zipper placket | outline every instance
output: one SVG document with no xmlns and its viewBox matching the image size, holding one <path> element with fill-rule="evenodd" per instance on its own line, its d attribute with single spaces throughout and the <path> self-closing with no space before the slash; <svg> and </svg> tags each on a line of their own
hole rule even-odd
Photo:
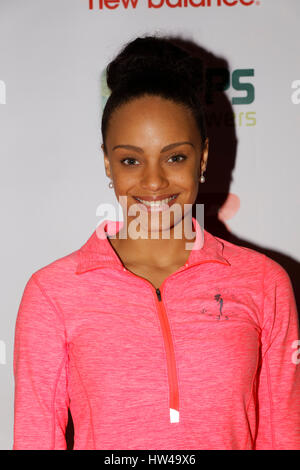
<svg viewBox="0 0 300 470">
<path fill-rule="evenodd" d="M 173 273 L 164 280 L 160 287 L 156 289 L 150 281 L 133 273 L 123 266 L 123 271 L 147 283 L 150 287 L 154 295 L 160 322 L 162 330 L 167 360 L 167 364 L 169 388 L 169 400 L 170 422 L 173 423 L 179 422 L 179 390 L 176 365 L 174 349 L 169 322 L 162 298 L 163 286 L 167 280 L 185 270 L 197 265 L 209 262 L 214 262 L 222 264 L 227 264 L 217 260 L 206 260 L 201 262 L 201 261 L 191 265 L 186 264 Z"/>
<path fill-rule="evenodd" d="M 173 273 L 164 280 L 160 287 L 156 289 L 151 282 L 131 272 L 125 267 L 123 267 L 123 271 L 149 284 L 154 296 L 164 340 L 165 350 L 167 362 L 168 379 L 169 389 L 169 399 L 170 421 L 172 423 L 179 422 L 179 389 L 176 369 L 176 365 L 173 342 L 172 340 L 169 323 L 162 299 L 162 293 L 164 284 L 169 278 L 188 268 L 185 265 L 174 273 Z"/>
<path fill-rule="evenodd" d="M 169 323 L 162 299 L 162 293 L 165 282 L 173 276 L 192 266 L 185 265 L 165 279 L 160 287 L 156 289 L 151 282 L 131 272 L 125 267 L 123 267 L 123 271 L 147 283 L 150 287 L 154 295 L 163 336 L 167 361 L 168 380 L 169 388 L 169 399 L 170 423 L 179 422 L 179 391 L 177 374 L 176 369 L 176 365 L 173 342 L 171 336 Z"/>
<path fill-rule="evenodd" d="M 156 291 L 156 302 L 163 334 L 166 352 L 167 360 L 167 365 L 169 385 L 169 398 L 170 420 L 171 423 L 179 422 L 179 391 L 175 357 L 174 348 L 170 328 L 170 326 L 166 312 L 162 298 L 162 291 L 158 288 L 154 291 Z"/>
</svg>

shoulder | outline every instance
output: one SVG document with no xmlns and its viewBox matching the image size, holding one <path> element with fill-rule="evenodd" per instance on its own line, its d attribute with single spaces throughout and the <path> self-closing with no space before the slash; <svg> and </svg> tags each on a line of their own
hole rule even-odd
<svg viewBox="0 0 300 470">
<path fill-rule="evenodd" d="M 252 273 L 255 275 L 261 275 L 263 281 L 266 277 L 268 281 L 272 279 L 284 280 L 289 279 L 289 275 L 282 265 L 265 254 L 255 249 L 232 243 L 219 237 L 215 237 L 223 246 L 223 255 L 231 264 L 231 265 L 240 269 L 245 269 L 248 273 Z"/>
<path fill-rule="evenodd" d="M 254 249 L 244 246 L 233 243 L 219 237 L 215 237 L 223 246 L 223 255 L 232 265 L 242 267 L 247 267 L 247 269 L 257 268 L 264 265 L 265 261 L 266 255 Z"/>
<path fill-rule="evenodd" d="M 42 288 L 46 289 L 50 291 L 52 290 L 56 291 L 58 290 L 65 289 L 69 286 L 73 285 L 74 281 L 76 278 L 75 272 L 78 261 L 79 249 L 65 255 L 61 257 L 54 260 L 48 264 L 43 266 L 37 270 L 33 272 L 29 280 L 33 280 Z"/>
</svg>

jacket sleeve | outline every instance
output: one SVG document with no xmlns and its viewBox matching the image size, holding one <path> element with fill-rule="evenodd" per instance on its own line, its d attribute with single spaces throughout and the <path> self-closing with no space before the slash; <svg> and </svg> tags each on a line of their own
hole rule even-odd
<svg viewBox="0 0 300 470">
<path fill-rule="evenodd" d="M 14 407 L 14 431 L 13 450 L 66 450 L 65 430 L 67 425 L 69 401 L 67 391 L 67 374 L 68 358 L 65 334 L 64 322 L 54 305 L 40 284 L 34 273 L 27 283 L 25 287 L 18 311 L 15 328 L 13 367 L 15 384 Z"/>
<path fill-rule="evenodd" d="M 294 293 L 290 278 L 282 266 L 270 258 L 266 256 L 263 284 L 263 298 L 262 302 L 263 320 L 261 339 L 261 367 L 258 388 L 258 430 L 256 438 L 256 450 L 300 450 L 300 350 L 299 321 Z"/>
</svg>

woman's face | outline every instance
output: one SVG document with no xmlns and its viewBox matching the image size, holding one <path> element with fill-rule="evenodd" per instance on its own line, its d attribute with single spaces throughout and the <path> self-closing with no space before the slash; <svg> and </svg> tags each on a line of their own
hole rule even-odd
<svg viewBox="0 0 300 470">
<path fill-rule="evenodd" d="M 128 223 L 138 216 L 141 227 L 141 231 L 150 232 L 150 230 L 159 231 L 172 227 L 180 221 L 186 213 L 191 211 L 191 206 L 183 206 L 195 202 L 197 195 L 201 171 L 205 171 L 208 154 L 208 142 L 202 144 L 200 134 L 195 120 L 190 111 L 180 105 L 157 96 L 146 96 L 131 101 L 123 105 L 114 112 L 109 123 L 106 139 L 107 154 L 104 152 L 104 158 L 106 175 L 113 181 L 116 196 L 122 208 Z M 143 200 L 147 198 L 168 198 L 173 195 L 177 195 L 171 204 L 166 205 L 164 211 L 151 208 L 142 211 L 141 203 L 136 198 Z M 127 196 L 120 200 L 120 196 Z"/>
</svg>

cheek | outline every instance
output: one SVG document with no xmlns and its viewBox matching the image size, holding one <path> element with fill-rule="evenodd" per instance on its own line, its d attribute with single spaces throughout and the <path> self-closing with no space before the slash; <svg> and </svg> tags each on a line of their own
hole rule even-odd
<svg viewBox="0 0 300 470">
<path fill-rule="evenodd" d="M 130 171 L 130 169 L 126 168 L 119 164 L 120 165 L 115 165 L 114 170 L 113 168 L 115 181 L 115 186 L 121 188 L 125 188 L 129 186 L 134 182 L 136 182 L 137 178 L 137 172 L 133 170 L 134 171 Z"/>
<path fill-rule="evenodd" d="M 174 175 L 173 180 L 175 182 L 181 186 L 192 190 L 193 187 L 197 185 L 197 179 L 198 181 L 197 174 L 197 170 L 193 167 L 187 167 L 180 170 L 176 171 L 176 175 Z"/>
</svg>

